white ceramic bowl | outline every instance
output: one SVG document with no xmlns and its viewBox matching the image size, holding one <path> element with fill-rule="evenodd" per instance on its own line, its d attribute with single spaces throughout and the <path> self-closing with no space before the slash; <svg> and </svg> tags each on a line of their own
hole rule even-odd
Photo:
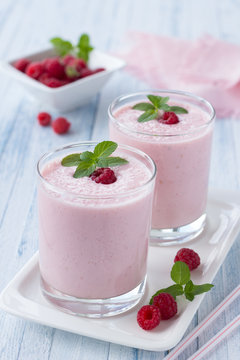
<svg viewBox="0 0 240 360">
<path fill-rule="evenodd" d="M 93 69 L 102 67 L 106 69 L 106 70 L 84 78 L 58 88 L 51 88 L 35 80 L 23 73 L 13 67 L 13 65 L 17 59 L 7 62 L 0 62 L 0 69 L 19 82 L 29 93 L 33 97 L 37 100 L 50 106 L 60 111 L 68 111 L 78 107 L 89 102 L 94 95 L 99 92 L 103 86 L 115 71 L 120 69 L 125 66 L 125 62 L 120 59 L 99 51 L 95 50 L 90 54 L 89 67 Z M 40 61 L 47 57 L 51 57 L 56 55 L 53 49 L 49 49 L 44 51 L 39 52 L 23 57 L 33 61 Z"/>
</svg>

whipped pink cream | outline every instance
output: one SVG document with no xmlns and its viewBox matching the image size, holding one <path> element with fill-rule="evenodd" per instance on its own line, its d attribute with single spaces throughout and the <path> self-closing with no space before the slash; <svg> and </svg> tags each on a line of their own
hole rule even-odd
<svg viewBox="0 0 240 360">
<path fill-rule="evenodd" d="M 133 104 L 126 105 L 114 112 L 109 124 L 110 130 L 110 139 L 119 143 L 133 146 L 147 153 L 155 162 L 157 166 L 157 175 L 155 189 L 153 208 L 152 228 L 159 229 L 173 228 L 188 224 L 199 218 L 205 211 L 207 198 L 208 180 L 213 126 L 207 124 L 210 120 L 208 113 L 193 104 L 185 103 L 169 102 L 168 105 L 175 105 L 183 107 L 188 110 L 188 114 L 177 115 L 179 118 L 179 123 L 172 125 L 166 125 L 156 120 L 152 120 L 144 123 L 137 122 L 137 118 L 143 113 L 141 111 L 132 109 Z"/>
<path fill-rule="evenodd" d="M 38 193 L 39 213 L 39 235 L 40 269 L 42 277 L 47 284 L 65 294 L 81 298 L 94 299 L 100 299 L 118 296 L 132 290 L 142 282 L 146 273 L 146 266 L 148 242 L 151 222 L 151 216 L 153 185 L 151 171 L 139 160 L 124 154 L 122 157 L 129 159 L 129 164 L 113 168 L 117 178 L 117 182 L 107 185 L 97 184 L 88 177 L 76 179 L 72 177 L 76 167 L 67 168 L 60 165 L 60 158 L 47 163 L 41 171 L 41 174 L 46 181 L 40 181 Z M 149 180 L 151 184 L 146 184 Z"/>
</svg>

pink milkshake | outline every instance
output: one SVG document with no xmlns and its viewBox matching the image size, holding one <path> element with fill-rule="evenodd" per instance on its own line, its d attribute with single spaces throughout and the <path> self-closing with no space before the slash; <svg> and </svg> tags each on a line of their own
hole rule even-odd
<svg viewBox="0 0 240 360">
<path fill-rule="evenodd" d="M 38 166 L 40 178 L 38 190 L 39 218 L 39 237 L 40 269 L 42 280 L 42 288 L 45 295 L 52 302 L 70 312 L 87 316 L 98 317 L 113 315 L 127 310 L 138 303 L 144 291 L 145 282 L 148 241 L 151 224 L 151 213 L 154 181 L 155 175 L 155 165 L 149 157 L 140 151 L 132 149 L 126 146 L 119 146 L 112 156 L 124 158 L 129 163 L 119 166 L 113 166 L 116 182 L 108 184 L 97 183 L 88 176 L 77 178 L 72 177 L 77 166 L 67 167 L 61 166 L 61 160 L 69 154 L 80 153 L 93 150 L 96 144 L 91 142 L 72 145 L 45 155 L 41 159 Z"/>
<path fill-rule="evenodd" d="M 138 148 L 147 153 L 156 162 L 157 172 L 153 208 L 151 239 L 153 243 L 167 245 L 190 240 L 197 236 L 203 229 L 206 216 L 205 212 L 207 200 L 208 180 L 214 117 L 215 113 L 211 105 L 206 101 L 193 95 L 180 92 L 162 91 L 150 92 L 152 91 L 125 96 L 117 99 L 109 106 L 109 120 L 110 139 Z M 148 93 L 163 97 L 169 97 L 167 105 L 175 107 L 179 106 L 185 109 L 187 113 L 177 115 L 178 122 L 173 124 L 166 124 L 163 120 L 164 111 L 160 110 L 157 118 L 144 122 L 139 122 L 138 119 L 144 112 L 132 108 L 136 103 L 149 102 L 147 97 Z"/>
</svg>

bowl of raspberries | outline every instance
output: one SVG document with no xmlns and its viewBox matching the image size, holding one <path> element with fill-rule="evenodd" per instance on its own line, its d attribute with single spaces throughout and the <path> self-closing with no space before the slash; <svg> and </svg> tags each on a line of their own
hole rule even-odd
<svg viewBox="0 0 240 360">
<path fill-rule="evenodd" d="M 68 111 L 78 107 L 90 101 L 95 94 L 99 92 L 102 87 L 115 71 L 125 66 L 124 61 L 94 49 L 87 34 L 82 34 L 75 46 L 69 41 L 57 37 L 50 40 L 52 47 L 46 50 L 39 52 L 10 61 L 1 63 L 2 70 L 23 85 L 32 97 L 45 104 L 47 104 L 59 111 Z"/>
</svg>

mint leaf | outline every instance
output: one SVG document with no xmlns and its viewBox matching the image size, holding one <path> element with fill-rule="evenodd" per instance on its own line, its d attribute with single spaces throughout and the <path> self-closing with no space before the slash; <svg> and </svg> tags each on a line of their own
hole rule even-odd
<svg viewBox="0 0 240 360">
<path fill-rule="evenodd" d="M 132 109 L 134 109 L 142 111 L 153 110 L 155 109 L 154 105 L 153 105 L 149 103 L 146 103 L 142 102 L 144 103 L 139 103 L 133 106 Z"/>
<path fill-rule="evenodd" d="M 178 106 L 170 106 L 169 109 L 169 111 L 171 111 L 177 114 L 187 114 L 188 112 L 186 109 Z"/>
<path fill-rule="evenodd" d="M 205 292 L 208 292 L 214 285 L 206 283 L 207 284 L 198 285 L 194 285 L 192 281 L 191 280 L 185 285 L 184 292 L 184 293 L 187 299 L 191 301 L 193 300 L 196 295 L 199 295 Z"/>
<path fill-rule="evenodd" d="M 52 38 L 50 41 L 54 47 L 55 50 L 58 55 L 62 57 L 63 56 L 64 56 L 73 50 L 74 47 L 70 41 L 63 40 L 63 39 L 59 37 L 54 37 L 56 38 Z"/>
<path fill-rule="evenodd" d="M 155 108 L 159 109 L 161 104 L 162 98 L 161 96 L 149 95 L 147 95 L 147 98 L 151 101 Z"/>
<path fill-rule="evenodd" d="M 95 157 L 93 153 L 88 151 L 86 151 L 80 154 L 80 158 L 81 160 L 85 160 L 90 161 L 94 159 Z"/>
<path fill-rule="evenodd" d="M 98 144 L 97 144 L 94 150 L 94 155 L 96 158 L 105 157 L 106 157 L 112 154 L 117 148 L 117 143 L 110 141 L 104 141 Z"/>
<path fill-rule="evenodd" d="M 75 178 L 79 178 L 87 176 L 89 176 L 93 173 L 96 168 L 96 164 L 94 162 L 90 161 L 81 161 L 78 166 L 73 176 Z"/>
<path fill-rule="evenodd" d="M 78 42 L 76 47 L 77 49 L 77 56 L 81 58 L 86 62 L 88 62 L 90 53 L 93 49 L 93 48 L 90 44 L 90 39 L 88 35 L 86 34 L 82 34 Z"/>
<path fill-rule="evenodd" d="M 108 157 L 106 158 L 100 158 L 97 162 L 97 166 L 102 167 L 111 167 L 127 164 L 128 162 L 128 161 L 122 158 L 118 157 Z"/>
<path fill-rule="evenodd" d="M 166 104 L 169 100 L 171 98 L 167 97 L 162 97 L 160 102 L 161 106 L 161 107 Z"/>
<path fill-rule="evenodd" d="M 110 156 L 118 147 L 117 143 L 110 141 L 103 141 L 96 145 L 93 152 L 89 151 L 69 155 L 63 158 L 61 162 L 62 166 L 78 166 L 73 176 L 75 178 L 79 178 L 91 175 L 97 167 L 112 167 L 127 164 L 128 162 L 127 160 L 120 157 L 114 157 Z"/>
<path fill-rule="evenodd" d="M 177 261 L 173 266 L 171 272 L 171 277 L 174 282 L 178 284 L 183 285 L 187 283 L 190 279 L 190 271 L 188 266 L 186 263 L 179 261 Z"/>
<path fill-rule="evenodd" d="M 145 111 L 138 119 L 138 122 L 146 122 L 157 118 L 158 114 L 158 111 L 156 110 L 147 110 L 149 111 Z"/>
<path fill-rule="evenodd" d="M 81 160 L 80 157 L 81 154 L 79 153 L 74 153 L 76 154 L 72 154 L 67 156 L 62 159 L 61 164 L 63 166 L 67 167 L 78 166 Z"/>
<path fill-rule="evenodd" d="M 147 97 L 152 104 L 151 104 L 144 102 L 136 104 L 131 108 L 142 111 L 146 111 L 138 118 L 138 122 L 145 122 L 158 118 L 159 112 L 158 110 L 162 110 L 166 112 L 171 111 L 177 114 L 185 114 L 189 112 L 185 109 L 181 107 L 177 106 L 170 106 L 166 103 L 168 102 L 170 98 L 168 96 L 164 97 L 153 95 L 149 94 L 151 95 L 147 95 Z"/>
<path fill-rule="evenodd" d="M 161 107 L 161 111 L 162 110 L 166 112 L 170 111 L 171 109 L 171 107 L 169 105 L 165 104 L 164 103 Z"/>
<path fill-rule="evenodd" d="M 177 284 L 170 286 L 169 287 L 158 290 L 152 297 L 150 300 L 149 305 L 153 304 L 153 298 L 161 293 L 167 293 L 171 295 L 176 299 L 176 296 L 182 295 L 184 292 L 183 287 L 181 285 Z"/>
</svg>

